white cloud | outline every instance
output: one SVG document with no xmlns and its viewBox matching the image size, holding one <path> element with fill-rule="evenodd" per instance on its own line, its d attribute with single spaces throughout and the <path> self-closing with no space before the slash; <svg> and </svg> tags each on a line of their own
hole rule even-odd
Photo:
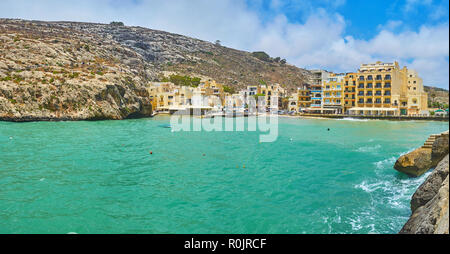
<svg viewBox="0 0 450 254">
<path fill-rule="evenodd" d="M 379 26 L 375 36 L 367 40 L 356 39 L 345 32 L 347 19 L 332 9 L 346 2 L 344 1 L 335 2 L 328 0 L 319 1 L 322 5 L 329 5 L 329 9 L 315 8 L 310 1 L 302 1 L 300 6 L 296 0 L 286 2 L 275 0 L 270 2 L 272 9 L 276 9 L 271 15 L 264 12 L 264 17 L 253 8 L 251 10 L 244 0 L 223 0 L 219 1 L 201 0 L 173 0 L 169 1 L 159 0 L 141 0 L 129 2 L 114 0 L 102 0 L 92 1 L 88 0 L 68 1 L 46 0 L 37 1 L 17 0 L 1 0 L 0 5 L 0 17 L 46 20 L 70 20 L 107 23 L 114 20 L 124 21 L 127 25 L 137 25 L 186 35 L 210 41 L 221 40 L 223 45 L 248 51 L 264 50 L 274 57 L 279 56 L 300 67 L 323 68 L 333 71 L 355 71 L 361 63 L 377 61 L 397 61 L 411 68 L 415 68 L 424 79 L 425 83 L 447 88 L 449 84 L 449 45 L 449 22 L 438 25 L 425 25 L 416 31 L 405 29 L 401 20 L 388 21 Z M 302 23 L 291 23 L 283 12 L 287 8 L 306 8 Z M 422 4 L 431 4 L 432 1 L 408 0 L 405 8 L 411 10 Z M 253 0 L 252 4 L 256 6 L 263 4 L 258 0 Z"/>
<path fill-rule="evenodd" d="M 418 7 L 422 5 L 430 5 L 432 4 L 432 0 L 406 0 L 405 6 L 404 9 L 407 13 L 408 12 L 415 10 Z"/>
</svg>

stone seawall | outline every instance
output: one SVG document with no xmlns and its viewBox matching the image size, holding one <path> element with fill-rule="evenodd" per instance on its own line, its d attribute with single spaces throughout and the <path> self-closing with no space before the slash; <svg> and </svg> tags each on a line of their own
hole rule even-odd
<svg viewBox="0 0 450 254">
<path fill-rule="evenodd" d="M 412 120 L 418 120 L 439 121 L 449 121 L 449 117 L 447 116 L 439 117 L 441 116 L 372 116 L 350 115 L 345 115 L 325 114 L 300 114 L 300 116 L 309 117 L 331 118 L 338 119 L 348 118 L 361 119 L 383 120 L 405 121 Z"/>
</svg>

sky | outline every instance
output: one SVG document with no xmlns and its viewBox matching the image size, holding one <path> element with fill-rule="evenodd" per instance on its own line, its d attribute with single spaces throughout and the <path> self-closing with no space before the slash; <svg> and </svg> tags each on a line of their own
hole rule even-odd
<svg viewBox="0 0 450 254">
<path fill-rule="evenodd" d="M 0 17 L 52 21 L 75 21 L 108 23 L 112 21 L 122 21 L 126 25 L 139 26 L 181 34 L 212 42 L 220 40 L 223 46 L 249 51 L 264 51 L 273 57 L 285 58 L 290 63 L 302 68 L 312 69 L 319 68 L 335 72 L 347 72 L 356 71 L 360 64 L 381 61 L 389 62 L 398 61 L 400 65 L 417 70 L 424 80 L 424 84 L 449 89 L 449 0 L 378 0 L 374 1 L 360 0 L 75 0 L 0 0 Z"/>
</svg>

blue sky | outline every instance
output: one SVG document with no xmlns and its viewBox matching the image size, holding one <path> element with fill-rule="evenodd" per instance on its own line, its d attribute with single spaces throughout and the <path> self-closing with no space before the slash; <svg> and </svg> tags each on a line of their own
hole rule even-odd
<svg viewBox="0 0 450 254">
<path fill-rule="evenodd" d="M 113 20 L 119 20 L 129 25 L 135 25 L 182 34 L 209 41 L 221 40 L 223 45 L 249 51 L 264 50 L 272 56 L 279 56 L 287 59 L 289 63 L 305 68 L 322 68 L 336 72 L 355 71 L 361 63 L 377 61 L 397 61 L 401 64 L 417 70 L 426 85 L 432 85 L 449 89 L 449 0 L 261 0 L 102 0 L 64 0 L 0 0 L 0 17 L 45 20 L 64 20 L 108 23 Z"/>
</svg>

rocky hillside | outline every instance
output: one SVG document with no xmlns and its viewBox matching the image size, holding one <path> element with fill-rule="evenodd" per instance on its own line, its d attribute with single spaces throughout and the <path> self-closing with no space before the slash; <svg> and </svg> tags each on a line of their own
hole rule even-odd
<svg viewBox="0 0 450 254">
<path fill-rule="evenodd" d="M 153 66 L 145 60 L 142 56 L 117 42 L 78 30 L 65 28 L 54 24 L 0 20 L 0 120 L 24 121 L 37 120 L 119 119 L 152 115 L 152 111 L 146 88 L 147 81 L 157 76 Z"/>
<path fill-rule="evenodd" d="M 102 24 L 67 22 L 48 22 L 0 19 L 0 120 L 12 120 L 16 121 L 66 119 L 70 120 L 89 119 L 120 119 L 151 115 L 151 109 L 146 90 L 149 81 L 159 81 L 168 73 L 172 73 L 214 79 L 236 89 L 242 88 L 250 84 L 279 83 L 291 90 L 304 82 L 309 72 L 276 59 L 260 59 L 251 53 L 228 48 L 215 44 L 175 34 L 138 27 L 127 27 L 119 23 L 109 24 Z"/>
<path fill-rule="evenodd" d="M 448 107 L 449 103 L 449 91 L 444 89 L 430 86 L 424 86 L 425 91 L 428 93 L 428 101 L 430 106 L 433 107 L 437 106 L 437 102 L 438 103 L 443 106 L 447 105 Z"/>
<path fill-rule="evenodd" d="M 129 27 L 118 24 L 111 25 L 86 23 L 61 22 L 52 24 L 69 29 L 73 29 L 100 36 L 107 40 L 113 40 L 139 54 L 146 62 L 154 64 L 159 72 L 163 71 L 176 72 L 183 75 L 208 77 L 237 89 L 243 88 L 250 84 L 279 83 L 287 88 L 294 89 L 305 81 L 305 76 L 309 75 L 308 71 L 296 67 L 279 60 L 260 58 L 249 52 L 232 49 L 208 42 L 184 36 L 140 27 Z"/>
</svg>

